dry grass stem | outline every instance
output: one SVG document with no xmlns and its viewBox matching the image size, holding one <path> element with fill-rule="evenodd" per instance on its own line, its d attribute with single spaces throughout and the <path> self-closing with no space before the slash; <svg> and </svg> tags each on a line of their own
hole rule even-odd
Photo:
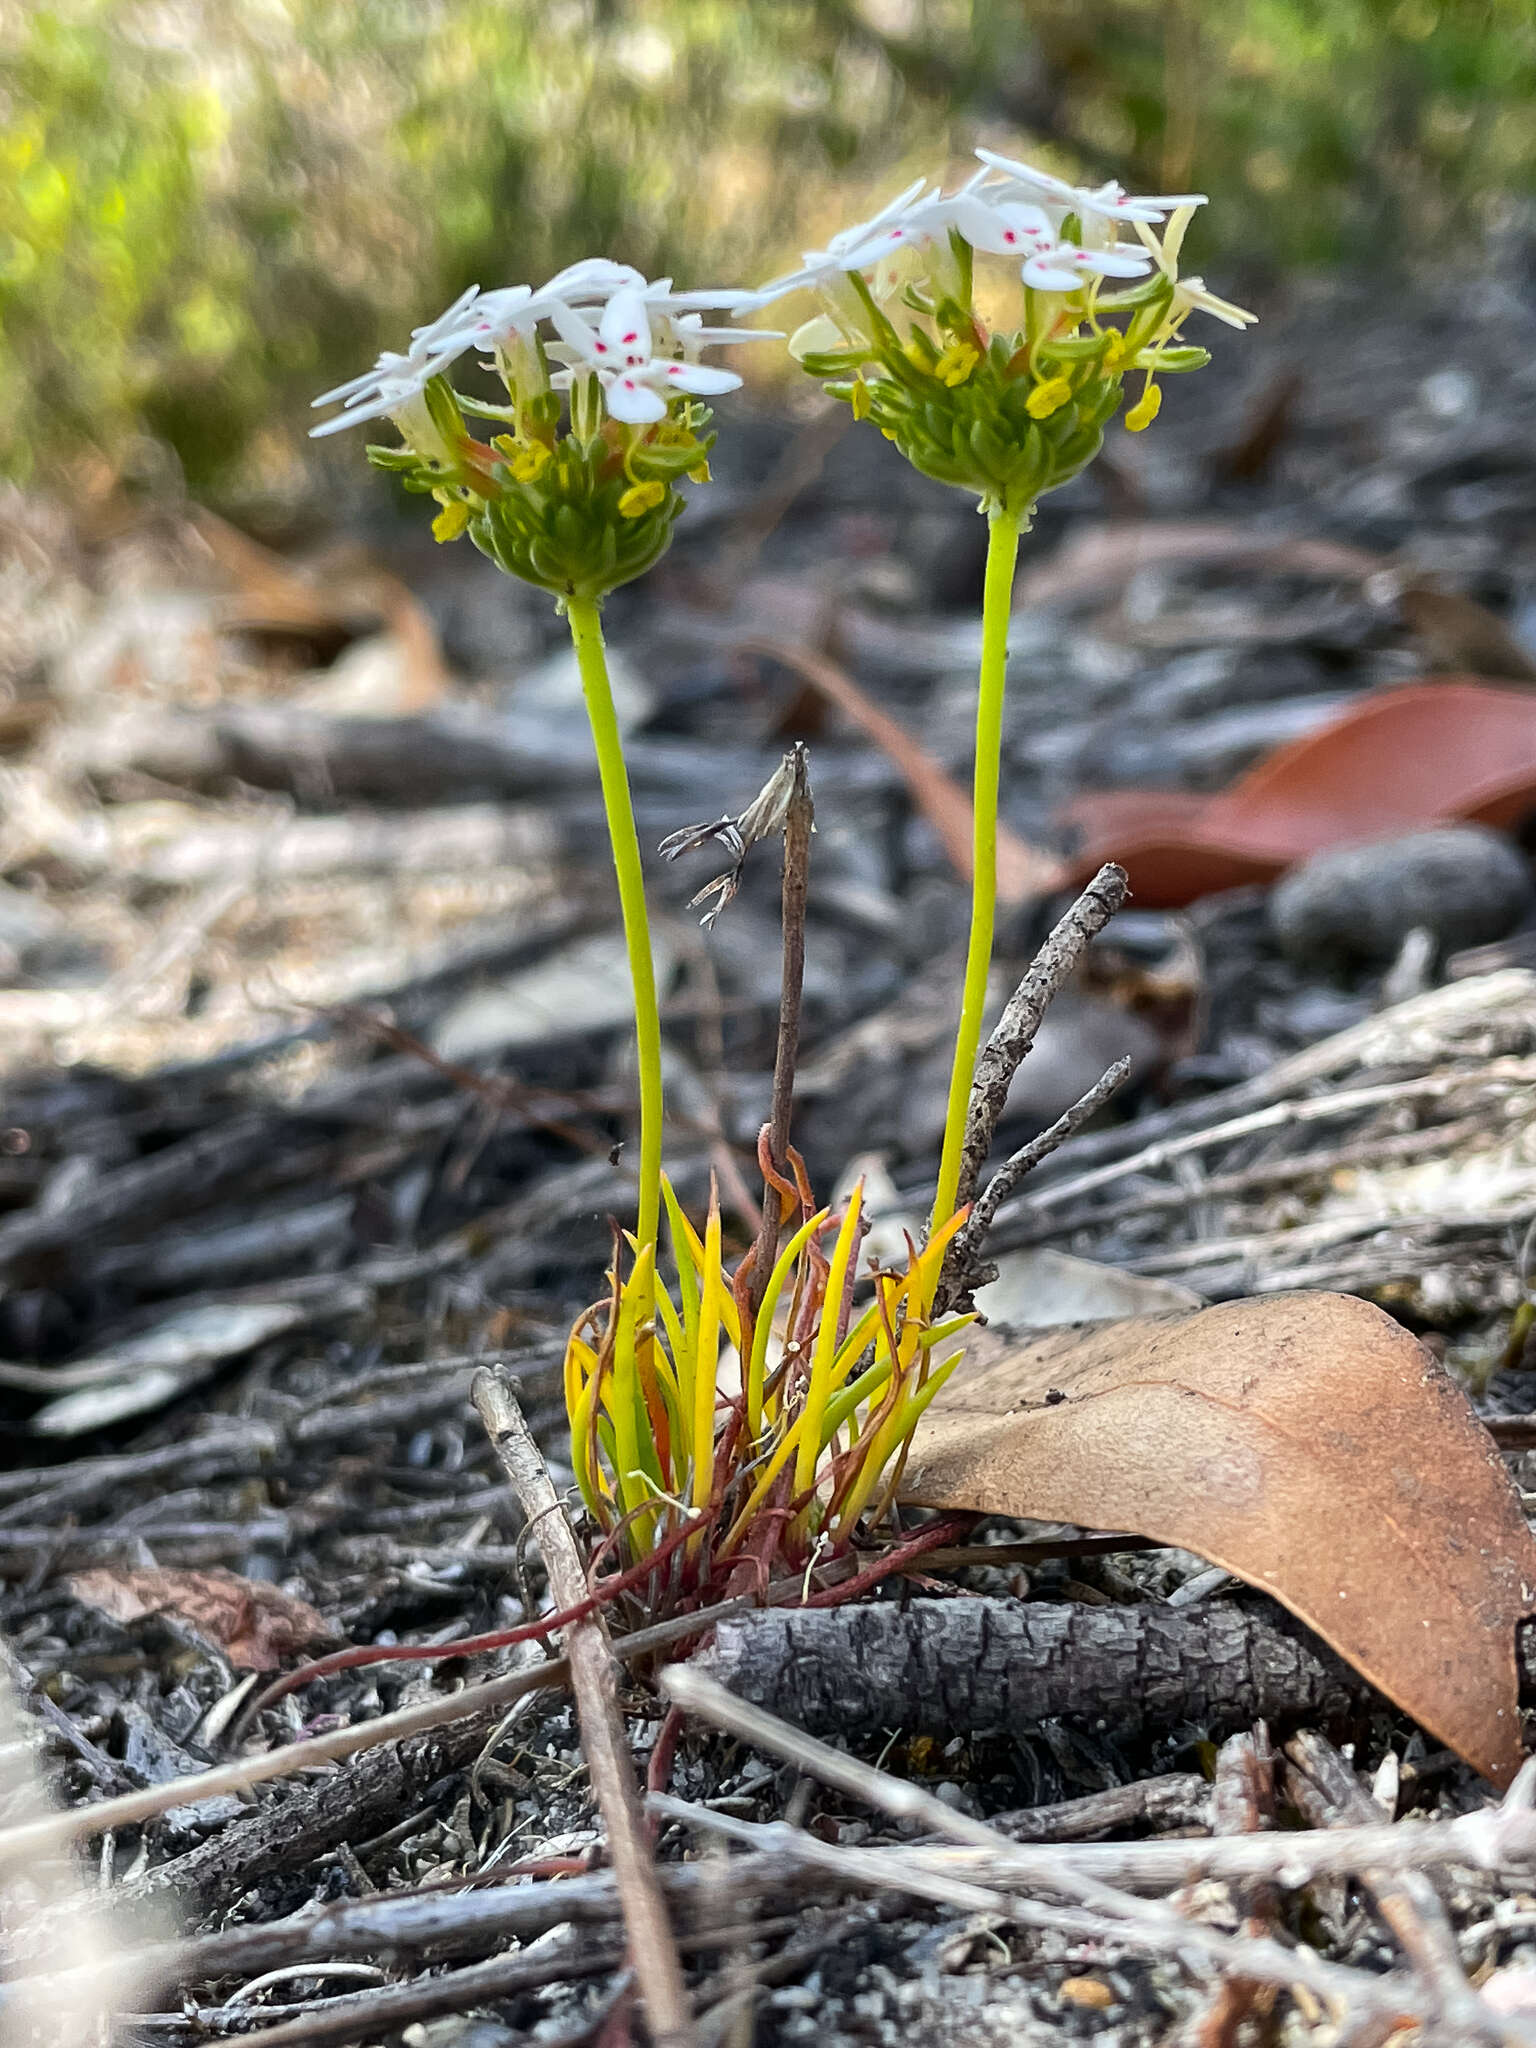
<svg viewBox="0 0 1536 2048">
<path fill-rule="evenodd" d="M 632 1759 L 617 1698 L 614 1655 L 600 1614 L 566 1629 L 566 1655 L 585 1755 L 623 1903 L 633 1967 L 657 2048 L 687 2048 L 694 2038 L 692 2019 L 680 1961 L 644 1825 Z M 560 1608 L 576 1606 L 591 1591 L 586 1568 L 542 1456 L 504 1377 L 488 1368 L 476 1374 L 471 1393 L 498 1460 L 517 1493 L 540 1548 L 554 1601 Z"/>
</svg>

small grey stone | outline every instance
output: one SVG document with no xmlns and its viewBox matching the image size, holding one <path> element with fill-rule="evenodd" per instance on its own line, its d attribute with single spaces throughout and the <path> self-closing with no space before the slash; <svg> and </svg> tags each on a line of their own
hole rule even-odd
<svg viewBox="0 0 1536 2048">
<path fill-rule="evenodd" d="M 1486 943 L 1509 934 L 1528 912 L 1536 895 L 1527 862 L 1509 838 L 1484 826 L 1452 825 L 1317 854 L 1284 877 L 1269 899 L 1272 928 L 1286 954 L 1299 965 L 1381 963 L 1395 960 L 1410 930 L 1427 929 L 1440 949 Z"/>
</svg>

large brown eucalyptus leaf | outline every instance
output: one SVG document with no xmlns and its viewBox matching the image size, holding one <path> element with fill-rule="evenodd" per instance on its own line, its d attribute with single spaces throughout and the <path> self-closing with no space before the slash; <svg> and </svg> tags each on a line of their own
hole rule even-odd
<svg viewBox="0 0 1536 2048">
<path fill-rule="evenodd" d="M 1515 1623 L 1536 1605 L 1536 1546 L 1498 1452 L 1461 1391 L 1414 1338 L 1380 1310 L 1352 1296 L 1301 1292 L 1176 1313 L 1007 1336 L 985 1330 L 919 1425 L 901 1495 L 912 1504 L 1030 1517 L 1129 1532 L 1196 1552 L 1281 1601 L 1395 1703 L 1495 1783 L 1507 1784 L 1521 1762 Z"/>
</svg>

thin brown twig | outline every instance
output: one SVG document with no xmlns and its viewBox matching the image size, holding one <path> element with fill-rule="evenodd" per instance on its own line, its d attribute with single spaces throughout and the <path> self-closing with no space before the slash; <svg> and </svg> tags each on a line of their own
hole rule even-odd
<svg viewBox="0 0 1536 2048">
<path fill-rule="evenodd" d="M 807 645 L 752 635 L 735 643 L 738 652 L 760 655 L 777 662 L 804 678 L 877 744 L 900 773 L 913 800 L 933 828 L 957 873 L 967 881 L 971 877 L 973 812 L 970 796 L 897 721 L 879 708 L 837 663 Z M 1060 886 L 1064 865 L 1055 857 L 1031 845 L 1001 822 L 996 835 L 998 899 L 1006 904 L 1020 903 Z"/>
<path fill-rule="evenodd" d="M 808 752 L 803 743 L 796 743 L 790 755 L 792 787 L 784 818 L 784 857 L 782 887 L 782 971 L 771 1110 L 767 1131 L 768 1154 L 780 1176 L 787 1173 L 804 978 L 806 912 L 811 839 L 814 828 L 814 807 L 808 775 Z M 761 1303 L 777 1252 L 783 1219 L 781 1198 L 771 1185 L 767 1186 L 749 1286 L 753 1313 Z"/>
<path fill-rule="evenodd" d="M 623 1905 L 633 1967 L 653 2038 L 660 2048 L 689 2048 L 695 2037 L 682 1967 L 646 1833 L 633 1764 L 617 1697 L 613 1652 L 600 1613 L 565 1630 L 567 1660 L 588 1771 L 606 1831 L 609 1850 Z M 529 1523 L 536 1527 L 553 1598 L 569 1607 L 589 1592 L 586 1568 L 542 1456 L 506 1379 L 494 1369 L 481 1369 L 470 1391 L 499 1463 L 517 1493 Z"/>
<path fill-rule="evenodd" d="M 0 1830 L 0 1872 L 64 1845 L 139 1824 L 175 1807 L 248 1790 L 257 1784 L 334 1763 L 386 1743 L 403 1740 L 455 1720 L 498 1712 L 528 1694 L 566 1684 L 570 1673 L 563 1655 L 530 1669 L 517 1671 L 369 1720 L 116 1797 L 49 1814 L 40 1819 Z M 620 1640 L 613 1652 L 622 1660 L 639 1659 L 686 1638 L 699 1635 L 721 1619 L 747 1611 L 756 1602 L 740 1597 L 688 1615 L 676 1616 Z"/>
</svg>

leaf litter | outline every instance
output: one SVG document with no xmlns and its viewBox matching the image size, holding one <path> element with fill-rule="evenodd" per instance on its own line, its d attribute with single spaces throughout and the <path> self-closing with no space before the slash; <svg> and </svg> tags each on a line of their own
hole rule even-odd
<svg viewBox="0 0 1536 2048">
<path fill-rule="evenodd" d="M 214 1756 L 237 1682 L 227 1648 L 170 1602 L 117 1622 L 70 1591 L 73 1574 L 229 1574 L 310 1606 L 339 1638 L 429 1644 L 521 1620 L 541 1581 L 467 1399 L 472 1360 L 509 1355 L 546 1444 L 557 1443 L 561 1319 L 591 1296 L 627 1074 L 604 1021 L 499 1052 L 493 1003 L 472 1091 L 416 1054 L 457 1005 L 582 947 L 608 916 L 586 765 L 547 708 L 520 713 L 517 687 L 549 643 L 541 617 L 431 579 L 386 535 L 379 554 L 421 608 L 407 613 L 369 568 L 302 570 L 167 519 L 84 545 L 47 508 L 7 500 L 23 567 L 9 584 L 3 879 L 14 893 L 0 1192 L 5 1359 L 45 1374 L 118 1358 L 180 1314 L 275 1307 L 250 1347 L 210 1351 L 149 1410 L 0 1474 L 0 1554 L 10 1655 L 58 1796 L 75 1805 L 127 1792 L 146 1724 L 170 1754 Z M 1282 957 L 1255 896 L 1198 901 L 1185 924 L 1139 903 L 1095 948 L 1100 1022 L 1129 1015 L 1159 1051 L 1120 1125 L 1074 1138 L 1007 1208 L 992 1243 L 1048 1243 L 1229 1298 L 1317 1284 L 1372 1294 L 1473 1365 L 1491 1416 L 1536 1408 L 1516 1323 L 1525 1297 L 1518 1250 L 1536 1201 L 1519 1172 L 1533 1044 L 1529 977 L 1488 972 L 1384 1012 L 1380 973 L 1333 981 Z M 1109 587 L 1037 589 L 1017 620 L 1005 784 L 1019 841 L 1048 848 L 1058 806 L 1107 781 L 1206 798 L 1280 744 L 1448 665 L 1495 676 L 1448 611 L 1403 599 L 1426 568 L 1526 635 L 1523 543 L 1493 499 L 1466 503 L 1468 428 L 1411 401 L 1383 423 L 1376 393 L 1414 391 L 1439 345 L 1401 318 L 1321 360 L 1263 485 L 1221 501 L 1209 525 L 1252 541 L 1237 561 L 1157 530 L 1211 511 L 1205 484 L 1143 539 L 1106 529 L 1091 486 L 1041 516 L 1038 558 L 1098 529 Z M 326 1898 L 332 1955 L 383 1893 L 426 1926 L 444 1884 L 460 1924 L 479 1897 L 524 1914 L 495 2028 L 576 2026 L 597 2012 L 571 1947 L 527 1953 L 578 1911 L 595 1838 L 568 1709 L 545 1698 L 488 1749 L 489 1725 L 375 1758 L 229 1815 L 188 1802 L 97 1850 L 125 1898 L 155 1891 L 209 1942 L 161 1999 L 157 2038 L 194 2038 L 240 1981 L 320 1953 L 292 1917 Z M 787 631 L 842 666 L 952 782 L 965 776 L 955 707 L 975 628 L 943 611 L 943 587 L 966 588 L 968 531 L 850 442 L 713 609 L 676 588 L 614 609 L 654 708 L 633 742 L 642 830 L 653 844 L 688 818 L 746 801 L 782 748 L 794 679 L 741 642 Z M 765 2040 L 1030 2037 L 1152 2043 L 1193 2013 L 1197 1986 L 1173 1950 L 986 1919 L 934 1900 L 856 1908 L 761 1860 L 742 1867 L 739 1920 Z M 931 1174 L 922 1106 L 945 1035 L 961 894 L 902 766 L 853 745 L 836 715 L 814 739 L 821 835 L 806 988 L 819 1183 L 873 1146 L 908 1199 Z M 679 1190 L 701 1209 L 712 1158 L 756 1134 L 771 1047 L 771 891 L 753 874 L 708 945 L 679 917 L 668 1031 L 691 1085 Z M 1120 1833 L 1160 1827 L 1147 1785 L 1201 1764 L 1215 1698 L 1197 1726 L 1021 1725 L 1011 1737 L 899 1740 L 886 1761 L 960 1810 L 1028 1810 L 1049 1834 L 1081 1800 L 1120 1799 Z M 1176 1534 L 1140 1551 L 1105 1497 L 1111 1550 L 1060 1503 L 1051 1528 L 988 1526 L 936 1583 L 1035 1612 L 1176 1634 L 1181 1614 L 1245 1614 L 1220 1593 L 1173 1605 L 1203 1569 Z M 1447 1819 L 1483 1801 L 1471 1777 L 1378 1698 L 1349 1711 L 1357 1768 L 1396 1758 L 1400 1810 Z M 453 1694 L 453 1663 L 339 1673 L 267 1719 L 256 1745 Z M 1448 1912 L 1468 1970 L 1519 1991 L 1525 1880 L 1457 1866 Z M 777 1822 L 795 1771 L 694 1733 L 673 1760 L 674 1793 Z M 885 1847 L 910 1871 L 911 1843 L 831 1788 L 796 1806 L 833 1853 Z M 1523 342 L 1489 318 L 1474 408 L 1519 417 Z M 448 1969 L 406 1941 L 401 1982 L 453 2011 L 452 1967 L 479 1967 L 505 1936 L 482 1932 Z M 1323 1924 L 1331 1963 L 1380 1976 L 1383 1934 L 1363 1907 Z M 1191 478 L 1233 433 L 1216 389 L 1178 441 Z M 1027 1061 L 1000 1142 L 1048 1124 L 1097 1073 L 1026 1106 Z M 264 1990 L 268 2023 L 316 2021 L 334 1983 Z M 395 643 L 326 696 L 337 648 Z M 1329 2018 L 1295 1994 L 1286 2024 L 1321 2042 Z M 1443 1214 L 1445 1161 L 1465 1161 L 1466 1208 Z M 705 1941 L 689 1965 L 719 1998 L 730 1980 Z M 11 1386 L 12 1418 L 29 1429 L 47 1396 Z M 1494 1202 L 1470 1193 L 1488 1154 L 1501 1157 Z M 1304 1900 L 1281 1884 L 1280 1931 L 1292 1938 Z M 1338 1428 L 1360 1425 L 1322 1361 Z M 1040 930 L 1023 911 L 1012 945 L 1021 966 Z M 669 1882 L 683 1841 L 673 1822 L 660 1837 Z M 790 1927 L 751 1946 L 777 1901 Z"/>
</svg>

